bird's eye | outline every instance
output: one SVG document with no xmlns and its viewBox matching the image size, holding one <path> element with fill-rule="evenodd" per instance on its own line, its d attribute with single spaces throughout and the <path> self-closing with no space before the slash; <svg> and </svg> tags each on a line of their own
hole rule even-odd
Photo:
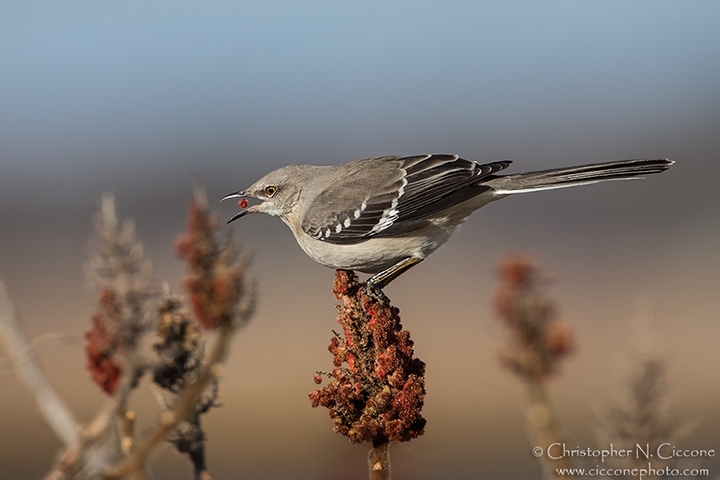
<svg viewBox="0 0 720 480">
<path fill-rule="evenodd" d="M 277 192 L 278 187 L 271 185 L 264 187 L 264 192 L 266 196 L 271 197 Z"/>
</svg>

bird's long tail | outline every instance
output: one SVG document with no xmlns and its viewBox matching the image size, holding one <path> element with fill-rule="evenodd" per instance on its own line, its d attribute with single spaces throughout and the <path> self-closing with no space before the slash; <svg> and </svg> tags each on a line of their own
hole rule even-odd
<svg viewBox="0 0 720 480">
<path fill-rule="evenodd" d="M 495 190 L 496 195 L 504 195 L 560 188 L 606 181 L 630 179 L 647 174 L 660 173 L 668 169 L 673 165 L 674 161 L 667 159 L 651 159 L 643 158 L 610 162 L 572 167 L 498 176 L 483 183 Z"/>
</svg>

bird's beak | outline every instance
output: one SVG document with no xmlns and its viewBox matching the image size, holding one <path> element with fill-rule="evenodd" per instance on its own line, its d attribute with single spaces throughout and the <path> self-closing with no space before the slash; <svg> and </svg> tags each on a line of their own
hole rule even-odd
<svg viewBox="0 0 720 480">
<path fill-rule="evenodd" d="M 247 196 L 245 191 L 239 191 L 232 193 L 225 196 L 219 201 L 222 202 L 230 198 L 243 197 Z"/>
<path fill-rule="evenodd" d="M 228 224 L 252 212 L 247 209 L 243 210 L 242 210 L 230 218 L 226 223 L 227 224 Z"/>
<path fill-rule="evenodd" d="M 227 195 L 221 199 L 221 202 L 231 198 L 235 198 L 239 197 L 243 199 L 238 202 L 238 206 L 242 209 L 238 213 L 231 217 L 226 223 L 226 225 L 248 214 L 255 213 L 257 212 L 257 205 L 249 208 L 247 208 L 247 201 L 245 197 L 249 197 L 248 196 L 245 191 L 239 191 Z"/>
</svg>

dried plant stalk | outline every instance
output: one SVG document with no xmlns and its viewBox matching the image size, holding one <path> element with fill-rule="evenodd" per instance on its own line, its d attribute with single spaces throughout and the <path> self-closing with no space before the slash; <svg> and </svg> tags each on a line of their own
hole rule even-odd
<svg viewBox="0 0 720 480">
<path fill-rule="evenodd" d="M 565 440 L 559 421 L 548 396 L 546 385 L 547 379 L 558 370 L 560 361 L 572 351 L 574 346 L 573 334 L 569 326 L 556 319 L 556 306 L 550 298 L 543 294 L 541 288 L 546 278 L 535 263 L 524 257 L 513 256 L 504 260 L 499 267 L 500 284 L 495 296 L 495 306 L 508 334 L 500 349 L 500 361 L 525 383 L 528 399 L 527 418 L 535 444 L 546 450 L 553 443 L 563 444 Z M 572 468 L 572 462 L 566 457 L 554 460 L 543 454 L 542 459 L 546 479 L 556 478 L 556 468 Z"/>
<path fill-rule="evenodd" d="M 615 395 L 598 412 L 596 422 L 596 431 L 600 445 L 607 445 L 611 443 L 619 450 L 628 449 L 635 450 L 638 445 L 647 450 L 654 449 L 664 443 L 677 446 L 693 427 L 673 416 L 670 410 L 671 403 L 667 381 L 667 361 L 649 319 L 638 315 L 633 321 L 634 331 L 632 349 L 620 382 L 621 386 L 614 391 Z M 647 468 L 648 460 L 641 454 L 625 457 L 611 457 L 607 459 L 608 466 L 622 469 Z M 668 460 L 655 455 L 652 459 L 653 468 L 660 470 L 670 465 Z"/>
<path fill-rule="evenodd" d="M 211 479 L 205 460 L 205 436 L 200 424 L 200 416 L 216 405 L 217 385 L 234 331 L 248 321 L 253 314 L 257 294 L 255 284 L 247 281 L 248 259 L 237 254 L 229 235 L 219 241 L 215 233 L 220 223 L 209 214 L 204 189 L 195 187 L 195 201 L 191 204 L 188 231 L 177 241 L 178 253 L 188 264 L 188 273 L 185 283 L 195 318 L 183 309 L 181 300 L 166 289 L 164 297 L 157 302 L 158 290 L 152 283 L 150 263 L 144 258 L 142 246 L 135 238 L 133 224 L 128 221 L 121 224 L 117 221 L 113 198 L 105 195 L 96 224 L 97 233 L 87 273 L 99 290 L 98 309 L 92 319 L 92 326 L 86 335 L 88 367 L 94 381 L 113 399 L 81 433 L 80 440 L 63 452 L 46 479 L 149 479 L 147 461 L 151 452 L 163 441 L 168 441 L 191 459 L 196 480 Z M 127 408 L 128 399 L 145 373 L 150 373 L 157 389 L 167 393 L 158 397 L 164 409 L 157 426 L 144 438 L 136 438 L 134 413 Z M 219 334 L 208 355 L 204 355 L 203 329 L 213 329 Z M 154 336 L 151 352 L 146 352 L 143 346 L 149 336 Z"/>
<path fill-rule="evenodd" d="M 390 467 L 389 441 L 382 441 L 378 444 L 373 443 L 373 446 L 370 451 L 368 457 L 369 479 L 372 480 L 390 480 L 391 476 Z"/>
<path fill-rule="evenodd" d="M 329 347 L 335 368 L 325 376 L 330 378 L 329 384 L 309 395 L 313 407 L 326 406 L 334 423 L 333 430 L 348 437 L 352 443 L 370 442 L 374 445 L 370 455 L 370 471 L 372 479 L 389 479 L 389 442 L 394 440 L 407 441 L 423 434 L 426 421 L 421 414 L 425 393 L 424 381 L 425 363 L 414 357 L 413 344 L 408 331 L 402 329 L 398 309 L 366 293 L 356 275 L 352 271 L 337 270 L 333 291 L 340 303 L 338 321 L 343 329 L 344 335 L 335 334 Z M 315 383 L 322 384 L 323 371 L 315 374 Z"/>
</svg>

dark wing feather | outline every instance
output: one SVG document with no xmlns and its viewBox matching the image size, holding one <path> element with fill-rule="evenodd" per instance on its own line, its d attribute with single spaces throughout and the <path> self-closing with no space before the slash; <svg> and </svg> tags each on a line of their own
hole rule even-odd
<svg viewBox="0 0 720 480">
<path fill-rule="evenodd" d="M 403 172 L 399 167 L 398 157 L 386 156 L 355 161 L 333 169 L 330 186 L 323 190 L 305 212 L 301 226 L 305 233 L 316 238 L 335 243 L 354 243 L 362 240 L 377 231 L 385 213 L 397 198 L 399 189 L 404 185 Z"/>
<path fill-rule="evenodd" d="M 473 161 L 460 158 L 456 155 L 431 155 L 422 157 L 405 157 L 401 160 L 406 171 L 406 180 L 405 193 L 399 202 L 400 221 L 410 221 L 426 217 L 452 206 L 440 201 L 448 196 L 508 167 L 511 161 L 503 161 L 486 164 L 479 164 Z"/>
<path fill-rule="evenodd" d="M 315 208 L 318 204 L 309 206 L 302 225 L 303 231 L 316 238 L 334 243 L 355 243 L 376 235 L 405 233 L 423 227 L 432 215 L 468 199 L 488 189 L 477 183 L 510 165 L 509 160 L 481 165 L 454 155 L 437 154 L 405 157 L 378 157 L 351 163 L 339 171 L 344 177 L 338 179 L 315 200 L 324 208 Z M 326 211 L 326 205 L 335 205 L 331 212 Z"/>
</svg>

